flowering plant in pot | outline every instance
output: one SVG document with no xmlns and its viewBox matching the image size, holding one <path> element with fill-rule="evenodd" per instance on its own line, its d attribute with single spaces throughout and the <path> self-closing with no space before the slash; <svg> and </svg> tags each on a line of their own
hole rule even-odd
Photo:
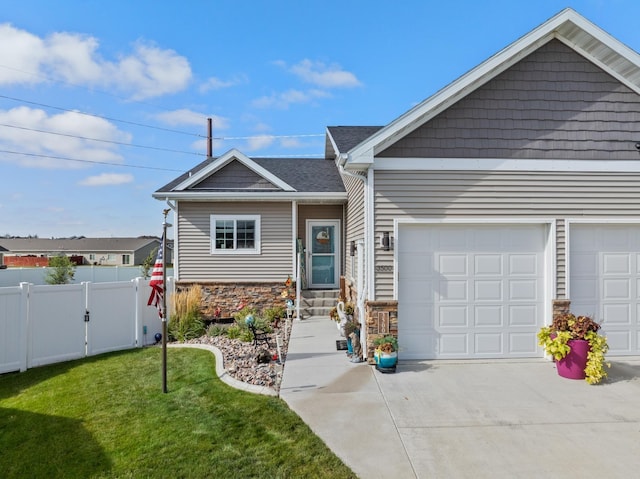
<svg viewBox="0 0 640 479">
<path fill-rule="evenodd" d="M 583 378 L 590 384 L 597 384 L 608 376 L 605 367 L 611 367 L 604 359 L 608 349 L 606 337 L 598 333 L 601 325 L 588 316 L 577 316 L 571 313 L 555 316 L 551 325 L 542 327 L 537 334 L 539 345 L 543 347 L 546 353 L 552 356 L 557 363 L 559 374 L 562 361 L 570 360 L 578 363 L 576 356 L 579 349 L 587 350 L 584 366 L 580 365 L 583 374 L 578 378 Z M 572 376 L 564 376 L 576 378 Z"/>
<path fill-rule="evenodd" d="M 397 360 L 398 342 L 396 337 L 392 335 L 386 335 L 376 338 L 374 341 L 374 359 L 378 367 L 383 368 L 391 368 L 395 367 Z"/>
</svg>

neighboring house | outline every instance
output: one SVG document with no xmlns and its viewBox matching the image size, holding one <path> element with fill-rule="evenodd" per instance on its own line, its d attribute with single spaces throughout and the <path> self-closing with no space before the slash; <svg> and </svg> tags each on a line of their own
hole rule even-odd
<svg viewBox="0 0 640 479">
<path fill-rule="evenodd" d="M 554 311 L 566 310 L 591 315 L 603 324 L 613 355 L 640 355 L 640 56 L 570 9 L 566 9 L 384 127 L 328 127 L 325 160 L 292 160 L 290 168 L 280 166 L 285 160 L 250 159 L 235 150 L 205 163 L 155 193 L 153 197 L 169 200 L 175 209 L 178 281 L 215 283 L 276 282 L 293 273 L 297 237 L 306 247 L 306 288 L 335 287 L 338 273 L 344 277 L 343 294 L 363 305 L 369 354 L 373 337 L 389 332 L 399 337 L 401 359 L 442 359 L 542 357 L 535 337 L 539 327 L 550 322 Z M 335 248 L 335 256 L 313 255 L 325 229 Z M 313 183 L 327 187 L 326 198 L 307 188 Z M 299 184 L 288 178 L 299 172 Z M 340 172 L 346 191 L 338 183 Z"/>
<path fill-rule="evenodd" d="M 150 238 L 81 238 L 59 239 L 23 238 L 0 238 L 0 247 L 6 250 L 4 257 L 5 264 L 9 266 L 47 266 L 49 257 L 63 254 L 71 257 L 76 264 L 114 266 L 128 266 L 141 265 L 153 250 L 161 245 L 161 241 L 157 238 Z M 172 262 L 169 254 L 168 263 Z"/>
<path fill-rule="evenodd" d="M 6 268 L 6 266 L 4 263 L 4 254 L 7 250 L 1 246 L 0 247 L 0 268 Z"/>
</svg>

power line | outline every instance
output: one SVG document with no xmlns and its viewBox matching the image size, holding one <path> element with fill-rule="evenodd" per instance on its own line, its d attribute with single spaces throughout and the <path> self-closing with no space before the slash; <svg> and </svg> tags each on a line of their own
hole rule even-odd
<svg viewBox="0 0 640 479">
<path fill-rule="evenodd" d="M 17 129 L 54 135 L 79 139 L 113 144 L 132 147 L 156 150 L 177 153 L 187 154 L 199 156 L 206 156 L 205 154 L 190 152 L 166 148 L 133 144 L 112 140 L 108 140 L 86 137 L 63 133 L 50 131 L 31 128 L 13 125 L 4 124 L 0 123 L 0 126 Z"/>
<path fill-rule="evenodd" d="M 136 165 L 132 165 L 110 162 L 71 158 L 40 154 L 20 152 L 0 149 L 0 153 L 4 153 L 18 155 L 60 160 L 94 164 L 115 166 L 122 167 L 153 170 L 177 172 L 184 173 L 184 170 L 165 168 Z"/>
<path fill-rule="evenodd" d="M 226 137 L 213 137 L 214 140 L 244 140 L 248 139 L 271 138 L 276 138 L 274 139 L 283 138 L 291 138 L 314 137 L 324 137 L 324 134 L 308 134 L 286 135 L 277 135 L 264 134 L 260 135 L 248 136 Z"/>
<path fill-rule="evenodd" d="M 145 124 L 124 120 L 94 114 L 55 106 L 26 100 L 4 95 L 0 95 L 0 98 L 2 98 L 14 101 L 56 110 L 79 114 L 88 116 L 131 125 L 179 134 L 203 138 L 207 137 L 199 134 L 198 134 L 177 130 Z"/>
</svg>

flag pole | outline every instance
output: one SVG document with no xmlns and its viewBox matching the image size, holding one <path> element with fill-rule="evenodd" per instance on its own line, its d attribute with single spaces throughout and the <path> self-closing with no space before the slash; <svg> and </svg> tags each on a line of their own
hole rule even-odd
<svg viewBox="0 0 640 479">
<path fill-rule="evenodd" d="M 168 393 L 167 382 L 167 305 L 166 301 L 167 295 L 166 260 L 167 228 L 172 225 L 167 223 L 167 216 L 170 210 L 165 208 L 163 211 L 164 216 L 163 225 L 162 248 L 162 286 L 164 290 L 161 301 L 162 321 L 162 385 L 163 393 Z"/>
</svg>

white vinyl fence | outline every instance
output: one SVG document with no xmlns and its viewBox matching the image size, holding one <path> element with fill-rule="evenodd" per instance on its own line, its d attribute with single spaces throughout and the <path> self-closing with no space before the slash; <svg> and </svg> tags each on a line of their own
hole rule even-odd
<svg viewBox="0 0 640 479">
<path fill-rule="evenodd" d="M 76 266 L 73 284 L 79 284 L 85 282 L 92 282 L 96 283 L 111 282 L 129 281 L 141 276 L 142 272 L 140 266 Z M 46 284 L 45 279 L 50 267 L 42 267 L 38 268 L 34 267 L 10 267 L 5 269 L 0 269 L 0 287 L 17 286 L 24 282 L 40 285 Z M 167 276 L 173 276 L 173 268 L 167 268 Z"/>
<path fill-rule="evenodd" d="M 138 278 L 126 282 L 90 283 L 59 285 L 36 285 L 22 282 L 19 286 L 0 288 L 0 373 L 15 371 L 24 371 L 28 368 L 90 356 L 107 352 L 145 346 L 155 342 L 154 335 L 163 331 L 157 308 L 146 306 L 151 290 L 148 280 Z M 169 300 L 174 287 L 173 278 L 168 278 Z"/>
</svg>

